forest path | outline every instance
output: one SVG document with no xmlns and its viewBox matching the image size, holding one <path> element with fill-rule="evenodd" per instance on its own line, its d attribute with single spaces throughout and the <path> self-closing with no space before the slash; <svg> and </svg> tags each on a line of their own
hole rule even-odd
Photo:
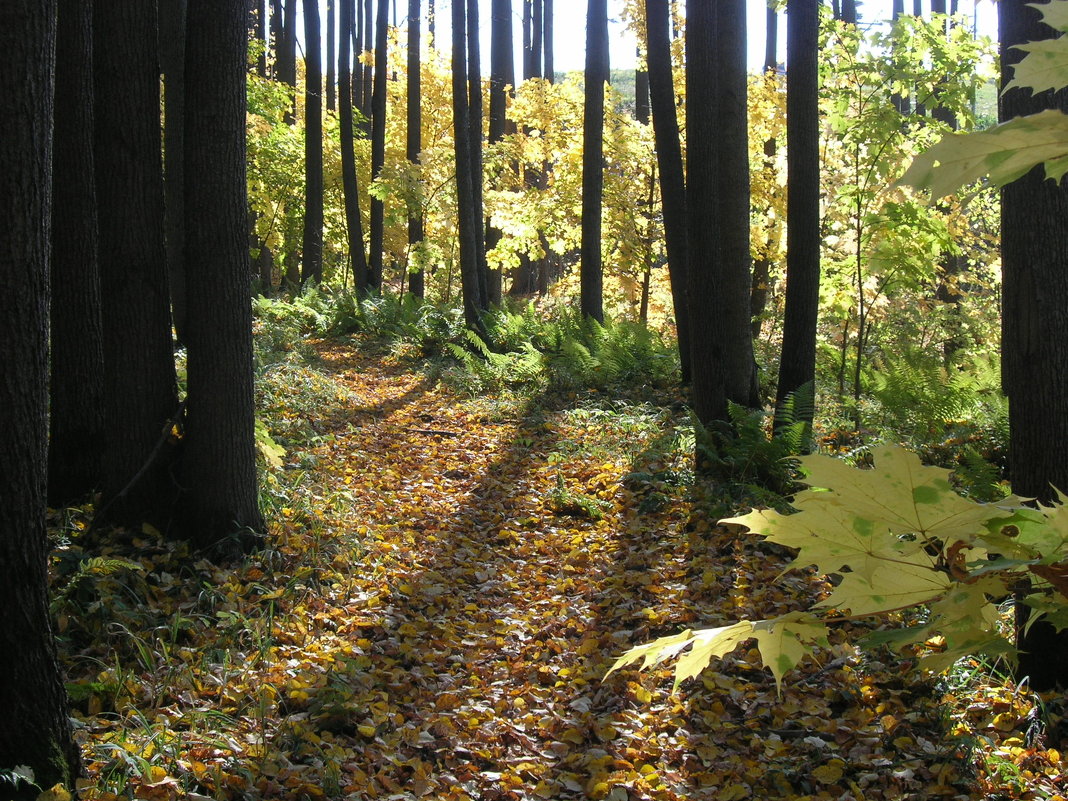
<svg viewBox="0 0 1068 801">
<path fill-rule="evenodd" d="M 756 543 L 711 525 L 706 513 L 665 477 L 680 466 L 663 463 L 651 443 L 673 425 L 669 414 L 588 397 L 504 404 L 497 399 L 463 399 L 395 362 L 345 343 L 317 343 L 322 366 L 340 386 L 337 402 L 308 419 L 320 436 L 301 458 L 305 503 L 295 503 L 277 535 L 292 577 L 280 605 L 272 664 L 261 679 L 280 688 L 266 774 L 257 784 L 264 797 L 374 799 L 643 799 L 842 798 L 888 799 L 969 796 L 962 783 L 966 765 L 945 738 L 938 698 L 901 681 L 894 666 L 871 665 L 872 676 L 857 671 L 852 649 L 834 645 L 823 666 L 807 661 L 793 674 L 781 700 L 754 651 L 727 656 L 675 696 L 664 671 L 623 671 L 601 682 L 612 662 L 630 646 L 683 629 L 757 618 L 795 608 L 813 593 L 812 577 L 794 573 L 777 580 L 783 562 L 760 552 Z M 663 472 L 662 481 L 625 481 L 636 461 L 648 473 Z"/>
</svg>

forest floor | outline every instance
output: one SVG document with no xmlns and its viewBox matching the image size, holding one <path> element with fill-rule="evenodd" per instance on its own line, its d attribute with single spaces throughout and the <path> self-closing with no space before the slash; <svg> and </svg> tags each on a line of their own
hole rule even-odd
<svg viewBox="0 0 1068 801">
<path fill-rule="evenodd" d="M 217 566 L 146 530 L 91 552 L 79 545 L 80 512 L 68 509 L 52 521 L 70 540 L 58 550 L 57 566 L 71 565 L 60 587 L 59 626 L 89 774 L 80 796 L 90 799 L 596 799 L 802 799 L 1057 798 L 1067 784 L 1056 706 L 990 677 L 975 663 L 937 681 L 912 674 L 908 658 L 859 654 L 842 630 L 828 649 L 787 675 L 782 698 L 754 652 L 741 649 L 673 693 L 666 670 L 605 672 L 627 648 L 684 628 L 714 626 L 802 607 L 825 588 L 815 576 L 795 573 L 777 578 L 786 560 L 757 541 L 715 525 L 713 488 L 695 489 L 683 459 L 666 446 L 680 414 L 669 406 L 590 394 L 514 399 L 458 397 L 402 361 L 354 343 L 319 342 L 316 405 L 276 411 L 305 441 L 289 448 L 265 488 L 275 507 L 265 549 L 237 566 Z M 132 560 L 137 567 L 84 562 L 89 555 Z"/>
</svg>

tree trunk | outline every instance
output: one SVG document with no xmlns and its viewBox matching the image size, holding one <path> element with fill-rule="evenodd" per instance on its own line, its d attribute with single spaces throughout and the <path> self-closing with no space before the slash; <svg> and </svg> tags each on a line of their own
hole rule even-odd
<svg viewBox="0 0 1068 801">
<path fill-rule="evenodd" d="M 377 179 L 385 163 L 386 105 L 388 4 L 387 0 L 378 0 L 375 43 L 375 60 L 372 101 L 371 128 L 371 168 L 372 180 Z M 384 203 L 380 198 L 372 197 L 370 204 L 370 225 L 369 288 L 380 291 L 383 277 L 384 249 Z"/>
<path fill-rule="evenodd" d="M 184 342 L 186 319 L 186 284 L 183 259 L 185 235 L 184 222 L 184 102 L 185 42 L 187 18 L 187 0 L 159 0 L 159 59 L 163 77 L 164 107 L 164 199 L 166 258 L 166 267 L 175 334 L 178 342 Z"/>
<path fill-rule="evenodd" d="M 668 0 L 646 0 L 647 34 L 647 57 L 649 73 L 651 107 L 659 174 L 671 292 L 673 301 L 683 383 L 691 381 L 691 340 L 687 292 L 687 274 L 688 262 L 686 192 L 671 62 Z"/>
<path fill-rule="evenodd" d="M 714 5 L 699 4 L 688 13 L 686 42 L 687 120 L 688 155 L 687 196 L 693 397 L 694 411 L 702 424 L 728 420 L 728 401 L 752 407 L 757 405 L 756 378 L 750 329 L 749 300 L 750 285 L 749 199 L 745 46 L 745 4 L 740 0 L 722 0 Z"/>
<path fill-rule="evenodd" d="M 858 23 L 856 0 L 841 0 L 841 20 L 847 23 L 854 24 Z"/>
<path fill-rule="evenodd" d="M 540 0 L 542 7 L 543 29 L 542 44 L 543 48 L 542 67 L 543 77 L 551 83 L 555 80 L 554 69 L 554 47 L 553 43 L 554 27 L 553 0 Z"/>
<path fill-rule="evenodd" d="M 301 284 L 305 285 L 310 280 L 321 284 L 323 277 L 323 258 L 324 196 L 322 124 L 322 71 L 320 45 L 320 27 L 318 0 L 303 0 L 306 48 L 305 59 L 306 70 L 305 101 L 305 150 L 306 168 L 305 215 L 303 236 Z"/>
<path fill-rule="evenodd" d="M 253 18 L 252 23 L 254 40 L 262 43 L 262 49 L 256 60 L 256 71 L 259 77 L 267 78 L 267 52 L 269 44 L 269 38 L 267 28 L 267 18 L 264 6 L 264 0 L 252 0 L 249 8 Z"/>
<path fill-rule="evenodd" d="M 176 488 L 169 475 L 164 442 L 178 408 L 164 250 L 159 80 L 154 3 L 96 3 L 94 7 L 94 145 L 97 191 L 107 431 L 101 486 L 104 504 L 98 509 L 98 519 L 135 526 L 147 521 L 162 529 L 167 528 Z"/>
<path fill-rule="evenodd" d="M 284 115 L 285 123 L 292 125 L 295 121 L 296 97 L 296 84 L 297 4 L 301 0 L 285 0 L 283 27 L 283 39 L 281 51 L 278 55 L 278 66 L 279 80 L 291 88 L 292 100 Z"/>
<path fill-rule="evenodd" d="M 422 147 L 421 82 L 421 0 L 409 0 L 408 8 L 407 117 L 406 156 L 413 166 L 420 164 Z M 408 226 L 410 259 L 415 258 L 419 268 L 412 270 L 409 263 L 409 291 L 414 297 L 423 298 L 425 294 L 425 276 L 420 251 L 424 237 L 422 208 L 410 208 Z"/>
<path fill-rule="evenodd" d="M 257 542 L 264 526 L 258 507 L 254 429 L 252 322 L 248 299 L 250 267 L 245 235 L 247 216 L 245 120 L 246 114 L 245 30 L 240 5 L 207 0 L 191 0 L 187 44 L 186 163 L 198 180 L 188 185 L 185 210 L 187 227 L 186 264 L 189 305 L 187 414 L 181 464 L 183 494 L 180 505 L 180 521 L 186 537 L 199 548 L 223 549 L 227 553 L 247 550 Z M 316 39 L 308 35 L 311 53 Z"/>
<path fill-rule="evenodd" d="M 607 0 L 588 0 L 584 102 L 580 285 L 580 308 L 582 315 L 603 322 L 603 272 L 601 242 L 602 222 L 604 101 L 605 85 L 609 79 L 609 66 L 607 8 Z"/>
<path fill-rule="evenodd" d="M 491 145 L 502 140 L 509 128 L 507 113 L 509 95 L 515 83 L 512 16 L 512 0 L 493 0 L 491 15 L 491 57 L 490 102 L 488 140 Z M 500 304 L 502 293 L 502 270 L 498 269 L 491 272 L 490 302 Z M 495 248 L 502 238 L 502 232 L 487 222 L 486 239 L 487 251 Z"/>
<path fill-rule="evenodd" d="M 470 119 L 468 106 L 466 22 L 465 3 L 458 0 L 452 4 L 452 91 L 454 126 L 454 145 L 455 149 L 460 273 L 465 321 L 470 330 L 482 332 L 478 268 L 479 217 L 475 212 L 471 162 Z"/>
<path fill-rule="evenodd" d="M 326 69 L 326 110 L 335 111 L 337 107 L 335 98 L 336 84 L 335 61 L 335 32 L 336 28 L 335 11 L 335 0 L 327 0 Z M 347 0 L 339 0 L 344 3 Z"/>
<path fill-rule="evenodd" d="M 536 76 L 532 43 L 532 36 L 533 4 L 536 0 L 522 0 L 522 55 L 523 75 L 524 81 Z"/>
<path fill-rule="evenodd" d="M 352 264 L 354 287 L 359 294 L 367 291 L 368 268 L 365 250 L 361 210 L 359 204 L 359 191 L 355 161 L 352 91 L 352 76 L 350 70 L 350 49 L 354 4 L 358 0 L 341 0 L 340 20 L 341 26 L 339 41 L 339 74 L 340 136 L 343 188 L 345 208 L 348 248 Z"/>
<path fill-rule="evenodd" d="M 24 764 L 33 770 L 36 782 L 46 790 L 58 782 L 71 790 L 80 771 L 79 752 L 71 737 L 65 694 L 49 619 L 47 588 L 45 505 L 47 431 L 49 267 L 51 214 L 53 78 L 57 6 L 56 0 L 9 0 L 0 7 L 0 87 L 9 106 L 0 117 L 0 209 L 4 222 L 0 238 L 0 278 L 6 291 L 0 295 L 0 361 L 4 366 L 4 380 L 0 381 L 0 601 L 6 621 L 0 632 L 0 696 L 5 722 L 0 727 L 0 764 L 8 769 Z M 66 2 L 62 10 L 73 18 L 84 18 L 85 3 Z M 14 796 L 33 799 L 38 793 L 21 791 Z"/>
<path fill-rule="evenodd" d="M 787 255 L 786 300 L 776 405 L 777 413 L 781 412 L 788 396 L 807 385 L 814 385 L 820 278 L 820 183 L 818 61 L 819 0 L 790 0 L 787 10 L 787 158 L 788 170 L 787 193 Z M 795 409 L 795 419 L 802 419 L 812 425 L 812 404 L 801 403 Z"/>
<path fill-rule="evenodd" d="M 467 60 L 468 70 L 469 115 L 473 201 L 476 220 L 483 221 L 483 159 L 482 155 L 483 133 L 483 101 L 481 80 L 478 0 L 467 0 L 468 50 Z M 484 234 L 484 226 L 479 225 L 482 230 L 476 238 L 479 285 L 479 305 L 482 310 L 488 309 L 491 302 L 490 287 L 494 280 L 490 275 L 486 257 L 486 240 Z"/>
<path fill-rule="evenodd" d="M 52 227 L 52 251 L 50 428 L 48 458 L 48 503 L 55 507 L 83 498 L 98 485 L 103 438 L 103 363 L 97 235 L 95 180 L 93 171 L 92 56 L 91 4 L 86 0 L 62 0 L 58 21 L 56 64 L 53 174 L 63 177 L 53 185 L 52 212 L 59 224 Z"/>
<path fill-rule="evenodd" d="M 650 105 L 649 82 L 648 68 L 646 64 L 643 68 L 640 64 L 635 71 L 635 117 L 637 121 L 647 125 L 650 120 Z M 636 55 L 640 58 L 641 54 L 639 49 Z"/>
<path fill-rule="evenodd" d="M 1047 503 L 1055 500 L 1054 488 L 1068 490 L 1068 352 L 1068 227 L 1068 187 L 1045 179 L 1041 165 L 1002 190 L 1003 316 L 1002 320 L 1003 388 L 1009 399 L 1010 477 L 1014 493 Z M 1019 642 L 1022 651 L 1017 676 L 1030 676 L 1032 689 L 1045 690 L 1057 684 L 1068 687 L 1068 637 L 1054 633 L 1053 627 L 1040 619 Z M 1002 0 L 998 6 L 1004 86 L 1023 53 L 1015 45 L 1054 38 L 1055 32 L 1039 20 L 1039 13 L 1021 0 Z M 1068 112 L 1068 90 L 1036 93 L 1016 88 L 1002 94 L 1001 115 L 1002 121 L 1052 108 Z"/>
<path fill-rule="evenodd" d="M 279 69 L 279 57 L 283 44 L 283 0 L 270 0 L 270 27 L 271 45 L 270 50 L 272 58 L 271 76 L 276 80 L 280 80 Z"/>
</svg>

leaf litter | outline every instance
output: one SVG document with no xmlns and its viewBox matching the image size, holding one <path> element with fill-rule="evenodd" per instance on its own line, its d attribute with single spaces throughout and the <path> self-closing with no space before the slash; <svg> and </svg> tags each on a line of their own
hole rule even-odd
<svg viewBox="0 0 1068 801">
<path fill-rule="evenodd" d="M 150 530 L 99 550 L 139 562 L 140 570 L 119 571 L 66 587 L 58 623 L 89 776 L 78 784 L 83 799 L 479 799 L 483 801 L 534 799 L 794 799 L 1059 798 L 1068 782 L 1061 753 L 1063 702 L 984 677 L 983 665 L 964 665 L 940 683 L 912 672 L 913 655 L 859 653 L 851 626 L 831 630 L 828 647 L 787 676 L 782 697 L 754 649 L 742 646 L 672 694 L 668 671 L 620 671 L 604 679 L 614 660 L 631 646 L 684 629 L 791 612 L 832 589 L 810 572 L 780 574 L 789 559 L 708 519 L 711 490 L 626 480 L 630 474 L 667 474 L 683 459 L 647 447 L 674 423 L 662 412 L 626 420 L 578 397 L 510 403 L 460 398 L 400 364 L 338 342 L 317 345 L 337 392 L 314 411 L 287 413 L 307 435 L 264 490 L 274 504 L 268 547 L 239 566 L 222 567 L 197 559 Z M 57 566 L 79 562 L 79 510 L 67 510 L 52 521 L 71 536 L 57 551 Z"/>
</svg>

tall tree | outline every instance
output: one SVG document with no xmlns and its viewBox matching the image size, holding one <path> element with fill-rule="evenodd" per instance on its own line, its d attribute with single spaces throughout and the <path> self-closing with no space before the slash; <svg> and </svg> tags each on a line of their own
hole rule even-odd
<svg viewBox="0 0 1068 801">
<path fill-rule="evenodd" d="M 814 385 L 820 278 L 820 185 L 818 59 L 819 0 L 789 0 L 787 11 L 787 254 L 786 299 L 776 407 L 781 413 L 788 396 L 806 385 Z M 812 404 L 802 403 L 795 410 L 795 419 L 804 419 L 811 425 Z"/>
<path fill-rule="evenodd" d="M 728 419 L 728 400 L 751 407 L 757 404 L 756 379 L 749 316 L 750 267 L 748 142 L 747 137 L 745 3 L 741 0 L 721 0 L 714 4 L 697 4 L 687 15 L 686 44 L 687 128 L 687 196 L 690 306 L 693 403 L 697 418 L 705 425 Z"/>
<path fill-rule="evenodd" d="M 269 51 L 272 56 L 271 76 L 276 80 L 280 80 L 279 69 L 279 56 L 283 41 L 283 0 L 270 0 L 270 29 L 271 45 Z"/>
<path fill-rule="evenodd" d="M 688 261 L 686 192 L 670 47 L 670 13 L 669 0 L 646 0 L 647 42 L 646 48 L 649 74 L 651 107 L 659 175 L 670 283 L 674 309 L 683 383 L 691 381 L 691 343 L 687 281 Z"/>
<path fill-rule="evenodd" d="M 554 23 L 553 0 L 540 0 L 542 7 L 542 20 L 543 24 L 542 45 L 543 49 L 542 64 L 543 77 L 551 83 L 554 81 Z"/>
<path fill-rule="evenodd" d="M 310 280 L 321 283 L 323 272 L 324 186 L 323 171 L 322 112 L 322 71 L 320 41 L 320 25 L 318 0 L 303 0 L 306 48 L 305 59 L 306 70 L 305 85 L 305 160 L 306 172 L 304 229 L 303 234 L 301 283 L 306 284 Z"/>
<path fill-rule="evenodd" d="M 101 485 L 104 500 L 97 517 L 136 526 L 147 520 L 163 529 L 169 519 L 174 491 L 163 446 L 178 407 L 164 251 L 159 79 L 155 3 L 95 3 L 94 8 L 94 148 L 97 197 L 105 379 L 106 440 Z"/>
<path fill-rule="evenodd" d="M 38 783 L 46 789 L 58 782 L 71 789 L 80 770 L 78 747 L 73 743 L 48 608 L 45 519 L 47 424 L 49 267 L 52 166 L 52 123 L 57 3 L 53 0 L 11 0 L 0 5 L 0 89 L 11 106 L 0 117 L 0 212 L 5 222 L 0 237 L 0 277 L 6 290 L 0 298 L 0 358 L 4 366 L 4 379 L 0 383 L 0 600 L 7 615 L 0 633 L 0 700 L 4 710 L 4 722 L 0 724 L 0 766 L 30 766 Z M 76 16 L 82 3 L 64 3 L 64 11 Z M 38 793 L 15 793 L 32 799 Z"/>
<path fill-rule="evenodd" d="M 103 447 L 103 360 L 100 306 L 95 180 L 93 171 L 92 56 L 92 12 L 89 0 L 61 0 L 56 45 L 53 174 L 63 177 L 53 185 L 52 212 L 61 224 L 52 226 L 51 366 L 48 468 L 48 504 L 58 506 L 85 496 L 98 485 L 100 453 Z"/>
<path fill-rule="evenodd" d="M 289 87 L 293 93 L 293 98 L 284 115 L 284 121 L 291 125 L 295 122 L 296 92 L 297 5 L 301 0 L 285 0 L 282 28 L 283 35 L 281 48 L 276 56 L 278 79 Z"/>
<path fill-rule="evenodd" d="M 350 48 L 354 6 L 357 0 L 341 0 L 340 18 L 341 28 L 339 42 L 339 102 L 342 175 L 348 246 L 352 266 L 354 285 L 358 292 L 366 292 L 368 272 L 354 151 L 354 134 Z"/>
<path fill-rule="evenodd" d="M 1068 491 L 1068 461 L 1063 457 L 1068 446 L 1068 227 L 1068 185 L 1046 180 L 1041 165 L 1002 190 L 1002 260 L 1003 284 L 1002 345 L 1002 384 L 1009 401 L 1010 455 L 1009 473 L 1014 493 L 1048 502 L 1054 501 L 1055 488 Z M 1038 620 L 1020 640 L 1022 652 L 1017 673 L 1030 677 L 1033 689 L 1048 689 L 1057 683 L 1068 687 L 1068 645 L 1045 620 Z M 1003 86 L 1008 83 L 1012 67 L 1024 56 L 1016 45 L 1055 38 L 1055 31 L 1040 21 L 1040 13 L 1022 0 L 1003 0 L 998 4 Z M 1002 121 L 1052 108 L 1068 112 L 1068 91 L 1034 93 L 1016 87 L 1002 94 L 1000 114 Z"/>
<path fill-rule="evenodd" d="M 327 0 L 326 66 L 326 107 L 328 111 L 335 111 L 337 107 L 336 102 L 336 77 L 334 55 L 335 51 L 335 33 L 336 29 L 335 8 L 335 0 Z"/>
<path fill-rule="evenodd" d="M 478 240 L 480 236 L 480 217 L 475 211 L 471 163 L 470 114 L 468 109 L 466 4 L 460 0 L 451 3 L 452 43 L 452 61 L 451 82 L 454 129 L 454 144 L 456 167 L 457 219 L 461 284 L 465 321 L 468 327 L 475 331 L 482 331 L 481 315 L 482 311 L 478 270 Z"/>
<path fill-rule="evenodd" d="M 491 57 L 490 100 L 488 140 L 491 145 L 501 141 L 508 131 L 507 108 L 510 90 L 515 84 L 512 14 L 512 0 L 493 0 L 491 11 Z M 500 269 L 491 272 L 490 299 L 491 303 L 500 303 L 502 289 Z M 493 249 L 502 238 L 502 232 L 491 225 L 487 225 L 486 242 L 487 251 Z"/>
<path fill-rule="evenodd" d="M 365 130 L 369 138 L 372 132 L 371 123 L 373 115 L 372 104 L 373 106 L 374 72 L 375 66 L 365 64 L 363 71 L 363 82 L 361 90 L 362 100 L 361 110 L 367 119 Z M 364 0 L 363 23 L 363 51 L 370 54 L 375 48 L 374 42 L 375 34 L 373 0 Z"/>
<path fill-rule="evenodd" d="M 175 332 L 179 343 L 184 339 L 186 318 L 186 298 L 183 254 L 184 248 L 184 101 L 185 43 L 187 11 L 187 0 L 160 0 L 158 5 L 159 53 L 160 66 L 163 76 L 163 107 L 164 167 L 166 267 Z"/>
<path fill-rule="evenodd" d="M 181 467 L 183 494 L 178 509 L 184 535 L 197 546 L 245 550 L 255 544 L 263 528 L 257 494 L 251 309 L 248 301 L 250 270 L 247 242 L 246 149 L 246 39 L 241 4 L 220 3 L 215 0 L 191 0 L 187 43 L 186 164 L 198 179 L 186 188 L 186 267 L 189 320 L 187 343 L 188 395 Z"/>
<path fill-rule="evenodd" d="M 856 24 L 858 20 L 856 0 L 841 0 L 841 17 L 842 21 L 852 24 Z"/>
<path fill-rule="evenodd" d="M 375 32 L 373 93 L 371 104 L 371 167 L 372 181 L 378 177 L 385 163 L 387 84 L 387 56 L 388 0 L 379 0 Z M 376 291 L 380 290 L 383 278 L 384 244 L 384 201 L 379 197 L 372 197 L 370 202 L 369 287 Z"/>
<path fill-rule="evenodd" d="M 483 220 L 483 109 L 478 0 L 467 0 L 468 51 L 467 58 L 468 73 L 469 115 L 472 181 L 474 212 L 477 220 Z M 492 301 L 490 287 L 494 281 L 490 278 L 486 255 L 486 238 L 481 232 L 476 239 L 479 286 L 479 304 L 481 309 L 487 309 Z"/>
<path fill-rule="evenodd" d="M 604 166 L 603 147 L 605 85 L 609 79 L 609 51 L 607 13 L 607 0 L 588 0 L 585 74 L 582 172 L 582 202 L 580 288 L 580 309 L 583 316 L 603 321 L 602 219 L 603 177 Z"/>
<path fill-rule="evenodd" d="M 408 0 L 407 109 L 406 156 L 413 166 L 420 164 L 422 147 L 421 80 L 421 0 Z M 425 279 L 420 252 L 424 237 L 422 209 L 414 207 L 409 210 L 408 226 L 410 258 L 416 260 L 417 268 L 413 270 L 409 264 L 409 290 L 414 297 L 423 298 L 425 293 Z"/>
</svg>

